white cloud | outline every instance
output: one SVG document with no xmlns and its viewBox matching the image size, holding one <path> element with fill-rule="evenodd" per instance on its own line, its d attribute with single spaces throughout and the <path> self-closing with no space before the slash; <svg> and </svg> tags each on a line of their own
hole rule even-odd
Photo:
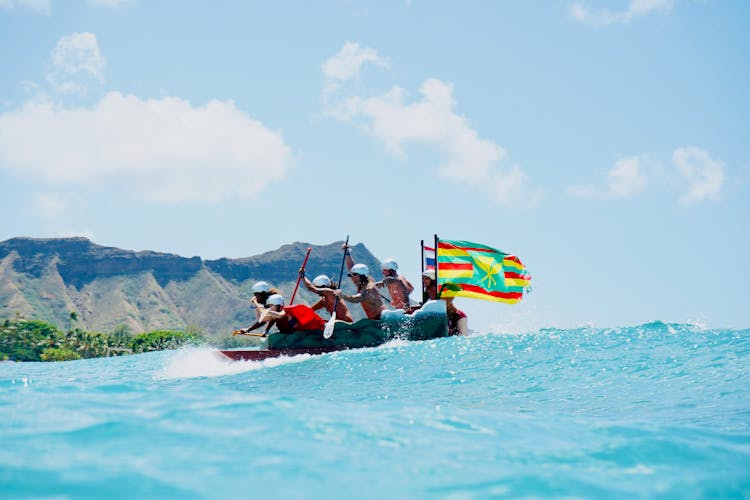
<svg viewBox="0 0 750 500">
<path fill-rule="evenodd" d="M 387 67 L 387 61 L 379 56 L 376 50 L 368 47 L 361 47 L 356 43 L 346 42 L 337 54 L 325 62 L 322 67 L 324 75 L 328 79 L 344 82 L 358 77 L 361 68 L 364 63 L 369 62 L 382 66 Z"/>
<path fill-rule="evenodd" d="M 236 109 L 232 102 L 212 101 L 203 106 L 193 107 L 189 102 L 173 97 L 143 100 L 131 95 L 111 92 L 91 108 L 66 108 L 48 101 L 30 102 L 15 110 L 0 114 L 0 167 L 43 183 L 97 189 L 113 187 L 146 199 L 165 202 L 198 201 L 212 202 L 227 197 L 252 197 L 269 184 L 282 178 L 291 162 L 291 153 L 281 135 Z"/>
<path fill-rule="evenodd" d="M 620 197 L 629 197 L 639 193 L 645 189 L 647 181 L 647 177 L 643 171 L 642 160 L 636 156 L 618 161 L 608 175 L 608 188 L 613 195 Z"/>
<path fill-rule="evenodd" d="M 644 156 L 632 156 L 618 160 L 608 173 L 601 186 L 589 185 L 573 186 L 566 188 L 567 192 L 575 196 L 584 197 L 617 198 L 629 198 L 641 193 L 646 189 L 653 176 L 654 166 L 650 164 Z"/>
<path fill-rule="evenodd" d="M 567 193 L 579 197 L 612 199 L 613 198 L 630 198 L 639 194 L 649 187 L 654 186 L 665 191 L 680 191 L 679 202 L 688 206 L 703 201 L 720 199 L 725 181 L 725 173 L 723 163 L 714 159 L 706 151 L 696 147 L 676 148 L 672 154 L 672 168 L 670 169 L 648 159 L 645 155 L 628 157 L 618 160 L 606 176 L 603 182 L 598 186 L 593 184 L 573 186 L 564 189 Z"/>
<path fill-rule="evenodd" d="M 82 93 L 93 84 L 100 84 L 104 82 L 104 70 L 106 62 L 100 52 L 96 36 L 92 33 L 84 32 L 62 37 L 52 51 L 51 58 L 53 69 L 46 77 L 59 93 Z"/>
<path fill-rule="evenodd" d="M 708 152 L 696 147 L 683 147 L 675 150 L 672 156 L 673 160 L 683 192 L 680 198 L 680 202 L 687 205 L 691 205 L 706 200 L 720 200 L 725 179 L 724 168 L 722 162 L 711 158 Z"/>
<path fill-rule="evenodd" d="M 49 15 L 51 12 L 51 4 L 50 0 L 0 0 L 0 7 L 10 10 L 18 8 L 30 9 L 36 12 Z"/>
<path fill-rule="evenodd" d="M 585 5 L 580 2 L 573 3 L 569 8 L 569 14 L 575 19 L 581 22 L 597 26 L 605 26 L 615 24 L 626 24 L 637 18 L 645 16 L 657 11 L 667 11 L 671 9 L 676 0 L 629 0 L 626 10 L 617 12 L 613 12 L 606 9 L 594 12 L 590 11 Z"/>
<path fill-rule="evenodd" d="M 384 95 L 370 98 L 352 97 L 346 100 L 345 106 L 339 110 L 345 114 L 345 118 L 354 121 L 361 119 L 366 129 L 385 144 L 390 151 L 399 156 L 404 156 L 403 146 L 407 144 L 415 144 L 430 147 L 441 153 L 445 159 L 437 172 L 442 177 L 483 191 L 498 203 L 508 205 L 534 203 L 539 193 L 529 192 L 528 177 L 517 165 L 507 165 L 507 152 L 494 142 L 480 138 L 466 118 L 455 113 L 452 85 L 433 78 L 424 81 L 420 88 L 421 100 L 410 103 L 406 102 L 404 90 L 396 88 Z"/>
<path fill-rule="evenodd" d="M 331 93 L 338 89 L 341 84 L 359 77 L 361 68 L 364 64 L 369 62 L 382 67 L 388 67 L 388 62 L 378 54 L 376 50 L 368 47 L 360 47 L 358 43 L 346 42 L 336 55 L 327 60 L 322 66 L 323 74 L 327 81 L 326 92 Z"/>
<path fill-rule="evenodd" d="M 529 178 L 521 168 L 508 162 L 506 151 L 494 142 L 480 138 L 467 119 L 455 112 L 456 103 L 453 97 L 453 86 L 438 79 L 428 77 L 420 87 L 421 99 L 409 103 L 404 89 L 396 87 L 384 94 L 372 97 L 350 96 L 331 103 L 330 113 L 337 118 L 363 126 L 368 132 L 383 142 L 388 150 L 399 157 L 405 157 L 404 146 L 411 144 L 425 146 L 440 153 L 445 159 L 436 171 L 439 176 L 484 192 L 497 202 L 504 205 L 534 204 L 541 194 L 528 188 Z M 323 72 L 336 80 L 345 80 L 344 76 L 354 74 L 350 71 L 327 71 Z M 367 59 L 358 59 L 355 74 Z M 348 43 L 345 47 L 357 45 Z"/>
</svg>

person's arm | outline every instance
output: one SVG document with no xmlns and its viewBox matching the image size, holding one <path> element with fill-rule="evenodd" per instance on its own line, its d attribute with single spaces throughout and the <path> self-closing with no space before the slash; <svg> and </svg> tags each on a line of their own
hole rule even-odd
<svg viewBox="0 0 750 500">
<path fill-rule="evenodd" d="M 352 271 L 351 270 L 355 263 L 352 257 L 351 258 L 350 247 L 346 244 L 342 246 L 342 247 L 345 254 L 345 260 L 348 270 Z"/>
<path fill-rule="evenodd" d="M 363 301 L 365 297 L 363 293 L 358 293 L 354 295 L 347 295 L 343 294 L 341 290 L 337 289 L 338 290 L 334 290 L 334 294 L 345 301 L 355 303 L 359 303 Z"/>
<path fill-rule="evenodd" d="M 312 310 L 315 311 L 325 307 L 326 303 L 327 302 L 325 297 L 323 297 L 320 299 L 314 304 L 311 307 Z"/>
<path fill-rule="evenodd" d="M 286 312 L 284 310 L 278 311 L 276 311 L 269 309 L 267 310 L 266 310 L 264 315 L 262 321 L 265 322 L 282 318 L 286 316 Z"/>
<path fill-rule="evenodd" d="M 412 284 L 405 277 L 401 276 L 401 280 L 405 286 L 407 291 L 407 296 L 411 294 L 414 290 L 414 288 Z"/>
<path fill-rule="evenodd" d="M 265 306 L 264 306 L 258 302 L 255 296 L 253 296 L 250 300 L 251 306 L 256 317 L 256 321 L 260 321 L 261 318 L 264 310 L 265 310 Z"/>
<path fill-rule="evenodd" d="M 282 309 L 281 311 L 275 311 L 271 309 L 266 309 L 262 315 L 261 322 L 267 323 L 265 333 L 268 334 L 271 329 L 276 323 L 277 320 L 286 316 L 286 312 Z"/>
<path fill-rule="evenodd" d="M 317 289 L 312 283 L 306 276 L 304 270 L 305 269 L 300 268 L 298 273 L 301 280 L 306 288 L 310 291 L 319 295 L 321 295 L 318 291 Z"/>
<path fill-rule="evenodd" d="M 262 325 L 264 323 L 260 322 L 257 322 L 252 325 L 244 329 L 236 330 L 238 331 L 233 332 L 233 335 L 243 335 L 248 333 L 256 329 Z"/>
</svg>

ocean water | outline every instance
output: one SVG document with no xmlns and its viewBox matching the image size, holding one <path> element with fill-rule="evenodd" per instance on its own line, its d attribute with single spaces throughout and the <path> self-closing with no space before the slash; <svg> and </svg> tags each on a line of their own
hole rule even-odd
<svg viewBox="0 0 750 500">
<path fill-rule="evenodd" d="M 0 498 L 538 498 L 750 498 L 750 330 L 715 330 L 657 322 L 632 328 L 549 330 L 514 335 L 484 334 L 422 342 L 396 342 L 377 348 L 254 362 L 224 362 L 208 347 L 114 358 L 55 363 L 0 363 Z"/>
</svg>

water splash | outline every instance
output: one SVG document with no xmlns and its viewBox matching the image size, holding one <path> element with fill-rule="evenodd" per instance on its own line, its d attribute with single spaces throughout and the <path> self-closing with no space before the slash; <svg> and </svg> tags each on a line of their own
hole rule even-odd
<svg viewBox="0 0 750 500">
<path fill-rule="evenodd" d="M 184 347 L 171 353 L 165 360 L 163 368 L 156 373 L 154 380 L 185 379 L 207 377 L 218 377 L 237 374 L 245 372 L 301 362 L 312 357 L 306 354 L 290 357 L 269 358 L 262 361 L 233 361 L 220 354 L 218 350 L 208 347 Z"/>
</svg>

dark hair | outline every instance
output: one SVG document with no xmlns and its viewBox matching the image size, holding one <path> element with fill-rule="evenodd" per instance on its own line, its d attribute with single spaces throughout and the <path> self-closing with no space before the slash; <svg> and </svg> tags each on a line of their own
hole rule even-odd
<svg viewBox="0 0 750 500">
<path fill-rule="evenodd" d="M 360 276 L 360 283 L 357 289 L 359 291 L 365 289 L 373 280 L 369 276 L 365 275 L 357 275 Z"/>
<path fill-rule="evenodd" d="M 254 294 L 260 296 L 260 302 L 264 305 L 265 305 L 267 300 L 271 295 L 276 294 L 281 294 L 278 290 L 274 288 L 270 288 L 269 291 L 253 292 Z"/>
</svg>

